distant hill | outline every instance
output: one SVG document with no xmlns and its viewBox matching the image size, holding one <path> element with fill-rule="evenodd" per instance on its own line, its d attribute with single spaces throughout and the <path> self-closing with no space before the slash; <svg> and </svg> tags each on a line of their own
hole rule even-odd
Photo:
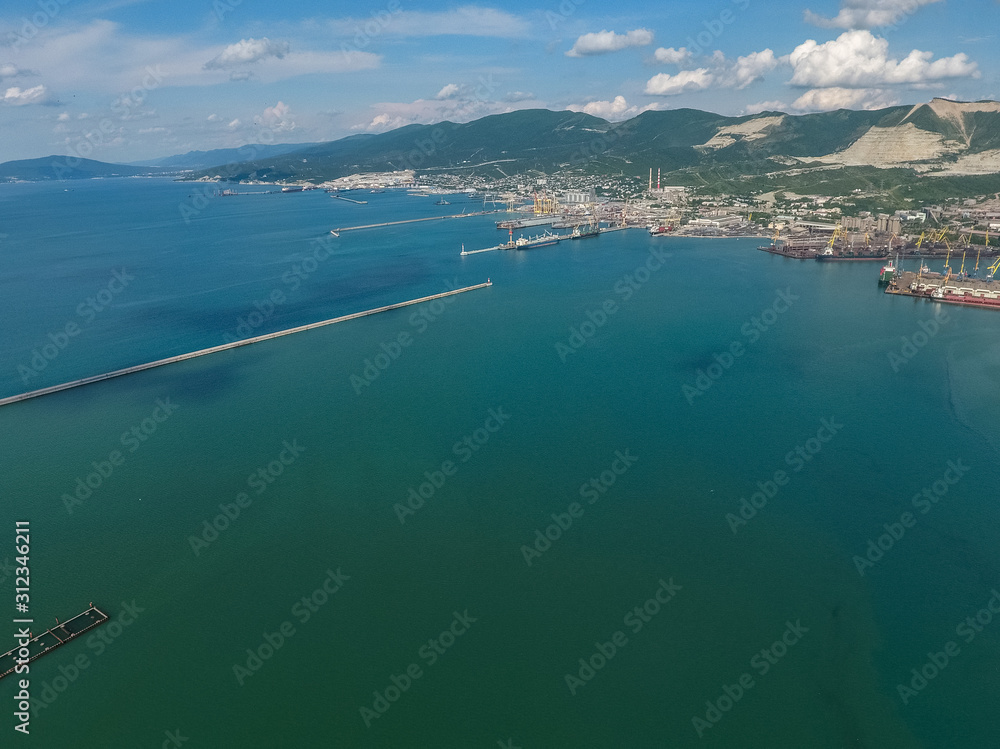
<svg viewBox="0 0 1000 749">
<path fill-rule="evenodd" d="M 790 190 L 842 195 L 884 184 L 928 199 L 971 191 L 975 194 L 1000 191 L 1000 103 L 992 101 L 968 102 L 935 99 L 926 104 L 891 107 L 875 111 L 842 110 L 802 115 L 768 112 L 735 118 L 692 109 L 649 111 L 617 124 L 584 113 L 535 109 L 488 116 L 471 122 L 411 125 L 380 134 L 358 134 L 327 143 L 263 145 L 189 153 L 126 166 L 79 159 L 70 169 L 64 156 L 0 164 L 0 179 L 42 179 L 120 176 L 185 170 L 188 179 L 320 182 L 354 173 L 411 169 L 426 174 L 442 171 L 491 177 L 572 172 L 585 175 L 626 174 L 641 180 L 649 168 L 660 169 L 665 184 L 694 185 L 725 192 Z"/>
<path fill-rule="evenodd" d="M 267 158 L 281 155 L 317 145 L 316 143 L 300 143 L 296 144 L 275 144 L 271 145 L 253 144 L 235 148 L 228 148 L 203 151 L 192 151 L 182 154 L 129 163 L 133 166 L 153 166 L 174 169 L 203 169 L 224 164 L 245 161 L 251 158 Z"/>
<path fill-rule="evenodd" d="M 0 181 L 37 181 L 71 179 L 83 179 L 99 177 L 126 177 L 143 175 L 158 174 L 165 171 L 157 168 L 123 165 L 65 156 L 53 155 L 41 158 L 11 161 L 0 163 Z"/>
<path fill-rule="evenodd" d="M 378 135 L 356 136 L 228 165 L 224 171 L 209 168 L 196 174 L 234 180 L 320 181 L 358 172 L 413 168 L 423 172 L 442 170 L 496 175 L 580 169 L 594 174 L 627 172 L 640 173 L 652 166 L 670 175 L 714 170 L 748 177 L 815 170 L 865 168 L 900 169 L 927 176 L 1000 175 L 1000 102 L 964 102 L 936 99 L 928 104 L 863 111 L 842 110 L 804 115 L 768 112 L 742 117 L 729 117 L 691 109 L 646 112 L 619 124 L 571 111 L 525 110 L 490 116 L 465 124 L 412 125 Z"/>
</svg>

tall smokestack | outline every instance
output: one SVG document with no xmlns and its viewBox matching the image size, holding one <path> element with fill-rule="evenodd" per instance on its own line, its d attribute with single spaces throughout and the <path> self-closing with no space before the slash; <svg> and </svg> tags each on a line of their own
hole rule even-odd
<svg viewBox="0 0 1000 749">
<path fill-rule="evenodd" d="M 651 193 L 652 189 L 652 168 L 650 168 L 649 173 L 649 185 L 648 189 Z"/>
<path fill-rule="evenodd" d="M 658 193 L 661 189 L 660 178 L 660 170 L 658 167 L 657 172 L 657 189 Z"/>
</svg>

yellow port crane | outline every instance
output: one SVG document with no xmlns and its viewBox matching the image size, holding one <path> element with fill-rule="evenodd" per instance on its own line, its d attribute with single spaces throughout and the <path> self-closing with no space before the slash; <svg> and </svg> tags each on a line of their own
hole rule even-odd
<svg viewBox="0 0 1000 749">
<path fill-rule="evenodd" d="M 991 266 L 987 267 L 989 272 L 987 278 L 990 281 L 992 281 L 996 273 L 1000 267 L 1000 258 L 998 258 L 996 262 Z"/>
<path fill-rule="evenodd" d="M 922 232 L 919 238 L 916 243 L 916 246 L 918 250 L 920 249 L 925 238 L 926 234 L 926 232 Z"/>
<path fill-rule="evenodd" d="M 839 237 L 841 233 L 841 225 L 838 223 L 835 228 L 830 240 L 827 246 L 832 249 L 836 241 Z"/>
</svg>

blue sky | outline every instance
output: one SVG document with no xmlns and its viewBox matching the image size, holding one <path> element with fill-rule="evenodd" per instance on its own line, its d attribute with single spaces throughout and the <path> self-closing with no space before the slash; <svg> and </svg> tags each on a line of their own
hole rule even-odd
<svg viewBox="0 0 1000 749">
<path fill-rule="evenodd" d="M 575 0 L 462 4 L 400 0 L 352 3 L 310 1 L 287 3 L 244 0 L 5 0 L 0 18 L 0 161 L 59 153 L 112 161 L 126 161 L 255 142 L 312 142 L 389 129 L 414 122 L 462 121 L 519 108 L 576 109 L 618 121 L 648 109 L 697 108 L 735 116 L 774 108 L 791 113 L 918 103 L 939 95 L 967 100 L 1000 98 L 1000 0 L 858 0 L 654 2 Z"/>
</svg>

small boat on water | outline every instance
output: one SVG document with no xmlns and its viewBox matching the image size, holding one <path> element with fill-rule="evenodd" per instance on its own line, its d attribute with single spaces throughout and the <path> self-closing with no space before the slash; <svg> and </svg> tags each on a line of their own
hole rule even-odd
<svg viewBox="0 0 1000 749">
<path fill-rule="evenodd" d="M 450 205 L 450 202 L 442 198 L 435 202 L 435 205 Z"/>
</svg>

